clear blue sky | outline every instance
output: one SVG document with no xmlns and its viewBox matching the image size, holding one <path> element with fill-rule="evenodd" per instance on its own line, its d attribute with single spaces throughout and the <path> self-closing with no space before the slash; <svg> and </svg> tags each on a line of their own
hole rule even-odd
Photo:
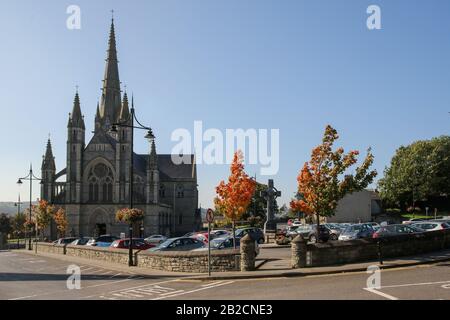
<svg viewBox="0 0 450 320">
<path fill-rule="evenodd" d="M 319 143 L 324 127 L 330 123 L 341 133 L 340 143 L 347 149 L 354 148 L 362 151 L 371 145 L 375 156 L 375 167 L 381 174 L 398 146 L 450 132 L 450 2 L 439 0 L 430 1 L 392 0 L 301 1 L 233 0 L 223 1 L 189 0 L 118 1 L 4 0 L 0 4 L 0 79 L 2 123 L 0 127 L 1 156 L 0 161 L 0 201 L 15 201 L 19 189 L 15 183 L 18 176 L 26 174 L 30 161 L 39 170 L 48 134 L 51 133 L 58 170 L 65 166 L 67 114 L 71 111 L 75 88 L 78 84 L 88 132 L 92 129 L 96 106 L 102 83 L 111 10 L 115 9 L 115 16 L 121 81 L 134 93 L 138 116 L 153 127 L 157 137 L 157 152 L 169 153 L 174 144 L 169 138 L 175 128 L 192 129 L 194 120 L 202 120 L 206 128 L 280 128 L 280 172 L 273 179 L 283 194 L 280 203 L 287 202 L 295 192 L 297 172 L 309 156 L 311 148 Z M 216 183 L 228 176 L 228 165 L 204 166 L 198 166 L 200 201 L 203 207 L 211 205 Z M 382 30 L 369 31 L 366 27 L 366 8 L 371 4 L 380 5 L 382 12 Z M 71 3 L 81 6 L 81 30 L 68 30 L 66 9 Z M 135 149 L 145 153 L 148 145 L 140 138 Z M 21 190 L 23 199 L 29 195 L 24 185 Z M 258 167 L 248 167 L 250 175 L 257 171 Z M 40 196 L 36 184 L 34 198 Z"/>
</svg>

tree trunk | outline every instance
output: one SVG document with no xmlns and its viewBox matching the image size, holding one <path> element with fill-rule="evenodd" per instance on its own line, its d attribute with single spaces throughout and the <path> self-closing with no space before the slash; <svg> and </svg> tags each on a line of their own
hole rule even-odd
<svg viewBox="0 0 450 320">
<path fill-rule="evenodd" d="M 236 248 L 236 244 L 235 229 L 235 220 L 232 221 L 233 238 L 233 244 L 235 250 Z"/>
<path fill-rule="evenodd" d="M 316 213 L 317 217 L 317 228 L 316 241 L 318 244 L 319 240 L 319 234 L 320 230 L 319 232 L 320 226 L 320 214 L 318 213 Z"/>
</svg>

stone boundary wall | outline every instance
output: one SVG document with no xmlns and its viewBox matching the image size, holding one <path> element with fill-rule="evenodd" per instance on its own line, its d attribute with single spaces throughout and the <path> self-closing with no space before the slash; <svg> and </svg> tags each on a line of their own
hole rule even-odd
<svg viewBox="0 0 450 320">
<path fill-rule="evenodd" d="M 203 252 L 183 251 L 153 252 L 133 250 L 135 266 L 165 271 L 201 273 L 208 271 L 207 259 L 207 251 Z M 38 243 L 38 252 L 43 252 L 55 254 L 59 254 L 94 260 L 128 265 L 128 249 L 122 249 L 85 246 L 57 245 L 46 243 Z M 211 252 L 212 263 L 211 270 L 216 272 L 221 271 L 235 271 L 239 270 L 240 262 L 239 250 L 219 250 L 221 251 Z"/>
<path fill-rule="evenodd" d="M 315 267 L 344 264 L 374 260 L 378 260 L 378 239 L 359 239 L 350 241 L 333 241 L 325 243 L 309 244 L 306 245 L 306 267 Z M 379 239 L 382 256 L 384 258 L 392 258 L 437 251 L 450 248 L 450 230 L 443 230 L 426 232 L 419 234 L 408 234 L 389 237 Z"/>
</svg>

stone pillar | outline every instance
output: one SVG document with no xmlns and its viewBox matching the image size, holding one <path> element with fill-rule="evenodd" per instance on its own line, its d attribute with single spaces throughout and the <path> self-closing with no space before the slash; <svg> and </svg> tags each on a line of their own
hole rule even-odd
<svg viewBox="0 0 450 320">
<path fill-rule="evenodd" d="M 255 268 L 255 241 L 251 239 L 251 238 L 247 233 L 247 235 L 240 239 L 240 252 L 241 256 L 240 267 L 241 271 L 253 271 Z"/>
<path fill-rule="evenodd" d="M 291 264 L 292 268 L 302 268 L 306 267 L 307 244 L 306 240 L 300 235 L 299 235 L 293 239 L 291 243 L 291 249 L 292 253 L 291 260 Z"/>
</svg>

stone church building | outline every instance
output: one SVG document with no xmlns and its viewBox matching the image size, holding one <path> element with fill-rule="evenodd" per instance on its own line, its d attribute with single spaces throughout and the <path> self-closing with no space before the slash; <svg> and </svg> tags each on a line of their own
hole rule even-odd
<svg viewBox="0 0 450 320">
<path fill-rule="evenodd" d="M 72 111 L 69 115 L 67 127 L 67 153 L 66 168 L 57 172 L 50 141 L 48 142 L 41 169 L 42 173 L 41 198 L 65 209 L 69 224 L 67 235 L 95 236 L 105 234 L 117 235 L 128 230 L 127 225 L 115 221 L 115 214 L 118 209 L 128 207 L 130 199 L 129 191 L 131 150 L 131 129 L 126 127 L 118 127 L 117 132 L 111 132 L 112 123 L 129 121 L 131 104 L 125 91 L 122 98 L 119 76 L 114 23 L 112 19 L 110 31 L 104 77 L 100 103 L 97 103 L 93 136 L 87 144 L 85 140 L 86 130 L 78 90 L 75 95 Z M 198 202 L 197 175 L 194 155 L 190 164 L 173 164 L 170 154 L 157 154 L 154 138 L 150 142 L 149 154 L 134 154 L 133 169 L 134 174 L 133 195 L 134 207 L 142 209 L 145 213 L 145 218 L 141 227 L 137 227 L 136 234 L 147 236 L 151 234 L 178 235 L 198 229 Z"/>
</svg>

